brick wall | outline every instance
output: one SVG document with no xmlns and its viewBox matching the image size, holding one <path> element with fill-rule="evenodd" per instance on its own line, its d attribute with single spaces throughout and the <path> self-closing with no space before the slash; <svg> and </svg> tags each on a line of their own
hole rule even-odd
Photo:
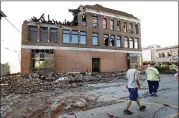
<svg viewBox="0 0 179 118">
<path fill-rule="evenodd" d="M 31 58 L 31 50 L 30 49 L 26 49 L 22 48 L 21 51 L 21 73 L 24 74 L 28 74 L 30 72 Z"/>
</svg>

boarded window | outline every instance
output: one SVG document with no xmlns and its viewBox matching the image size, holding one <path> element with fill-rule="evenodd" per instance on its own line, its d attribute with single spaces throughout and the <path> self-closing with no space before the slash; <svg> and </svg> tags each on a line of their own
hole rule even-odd
<svg viewBox="0 0 179 118">
<path fill-rule="evenodd" d="M 92 44 L 94 45 L 98 45 L 98 33 L 92 33 Z"/>
<path fill-rule="evenodd" d="M 57 36 L 58 38 L 58 29 L 56 28 L 51 28 L 50 31 L 50 42 L 54 42 L 57 43 L 58 41 Z"/>
<path fill-rule="evenodd" d="M 78 31 L 72 31 L 72 39 L 71 43 L 74 44 L 78 44 Z"/>
<path fill-rule="evenodd" d="M 128 37 L 124 37 L 124 46 L 125 48 L 129 48 L 129 41 Z"/>
<path fill-rule="evenodd" d="M 108 34 L 104 34 L 104 45 L 107 46 L 109 45 L 109 35 Z"/>
<path fill-rule="evenodd" d="M 48 42 L 48 28 L 46 27 L 41 27 L 40 30 L 40 42 Z"/>
<path fill-rule="evenodd" d="M 37 41 L 37 36 L 38 30 L 37 26 L 29 26 L 29 41 Z"/>
<path fill-rule="evenodd" d="M 121 37 L 120 36 L 116 36 L 116 47 L 121 47 Z"/>
<path fill-rule="evenodd" d="M 70 43 L 70 31 L 68 30 L 63 30 L 63 43 Z"/>
<path fill-rule="evenodd" d="M 80 33 L 80 44 L 86 44 L 86 32 L 82 31 Z"/>
</svg>

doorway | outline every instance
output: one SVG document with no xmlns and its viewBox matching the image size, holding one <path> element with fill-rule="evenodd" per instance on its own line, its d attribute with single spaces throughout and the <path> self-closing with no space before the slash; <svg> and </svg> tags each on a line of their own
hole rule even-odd
<svg viewBox="0 0 179 118">
<path fill-rule="evenodd" d="M 92 72 L 100 72 L 100 58 L 92 58 Z"/>
</svg>

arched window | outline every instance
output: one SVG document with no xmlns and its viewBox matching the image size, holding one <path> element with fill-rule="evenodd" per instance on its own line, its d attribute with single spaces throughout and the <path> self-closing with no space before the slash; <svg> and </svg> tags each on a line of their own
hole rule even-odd
<svg viewBox="0 0 179 118">
<path fill-rule="evenodd" d="M 106 18 L 103 18 L 103 29 L 107 29 L 107 22 Z"/>
<path fill-rule="evenodd" d="M 118 31 L 121 31 L 121 22 L 119 20 L 117 23 Z"/>
<path fill-rule="evenodd" d="M 114 30 L 114 22 L 111 18 L 110 25 L 110 29 L 113 30 Z"/>
<path fill-rule="evenodd" d="M 135 27 L 136 34 L 139 34 L 138 28 L 138 24 L 136 24 Z"/>
<path fill-rule="evenodd" d="M 124 22 L 124 32 L 127 32 L 127 24 L 128 23 Z"/>
</svg>

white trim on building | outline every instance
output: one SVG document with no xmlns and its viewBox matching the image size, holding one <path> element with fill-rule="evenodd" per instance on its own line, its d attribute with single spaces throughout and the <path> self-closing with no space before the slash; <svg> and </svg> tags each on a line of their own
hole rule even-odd
<svg viewBox="0 0 179 118">
<path fill-rule="evenodd" d="M 133 18 L 127 17 L 120 15 L 118 15 L 114 14 L 101 11 L 94 10 L 86 8 L 85 11 L 85 12 L 90 13 L 101 15 L 106 16 L 113 18 L 117 18 L 129 21 L 133 22 L 140 23 L 140 20 L 139 19 L 135 19 Z"/>
<path fill-rule="evenodd" d="M 89 48 L 85 48 L 71 47 L 65 47 L 51 46 L 40 46 L 26 45 L 22 45 L 21 48 L 32 49 L 50 49 L 65 50 L 72 50 L 77 51 L 75 50 L 81 51 L 79 50 L 84 51 L 91 51 L 106 52 L 116 52 L 131 53 L 136 53 L 141 54 L 143 53 L 139 51 L 135 51 L 121 50 L 117 50 L 107 49 L 103 49 Z"/>
</svg>

